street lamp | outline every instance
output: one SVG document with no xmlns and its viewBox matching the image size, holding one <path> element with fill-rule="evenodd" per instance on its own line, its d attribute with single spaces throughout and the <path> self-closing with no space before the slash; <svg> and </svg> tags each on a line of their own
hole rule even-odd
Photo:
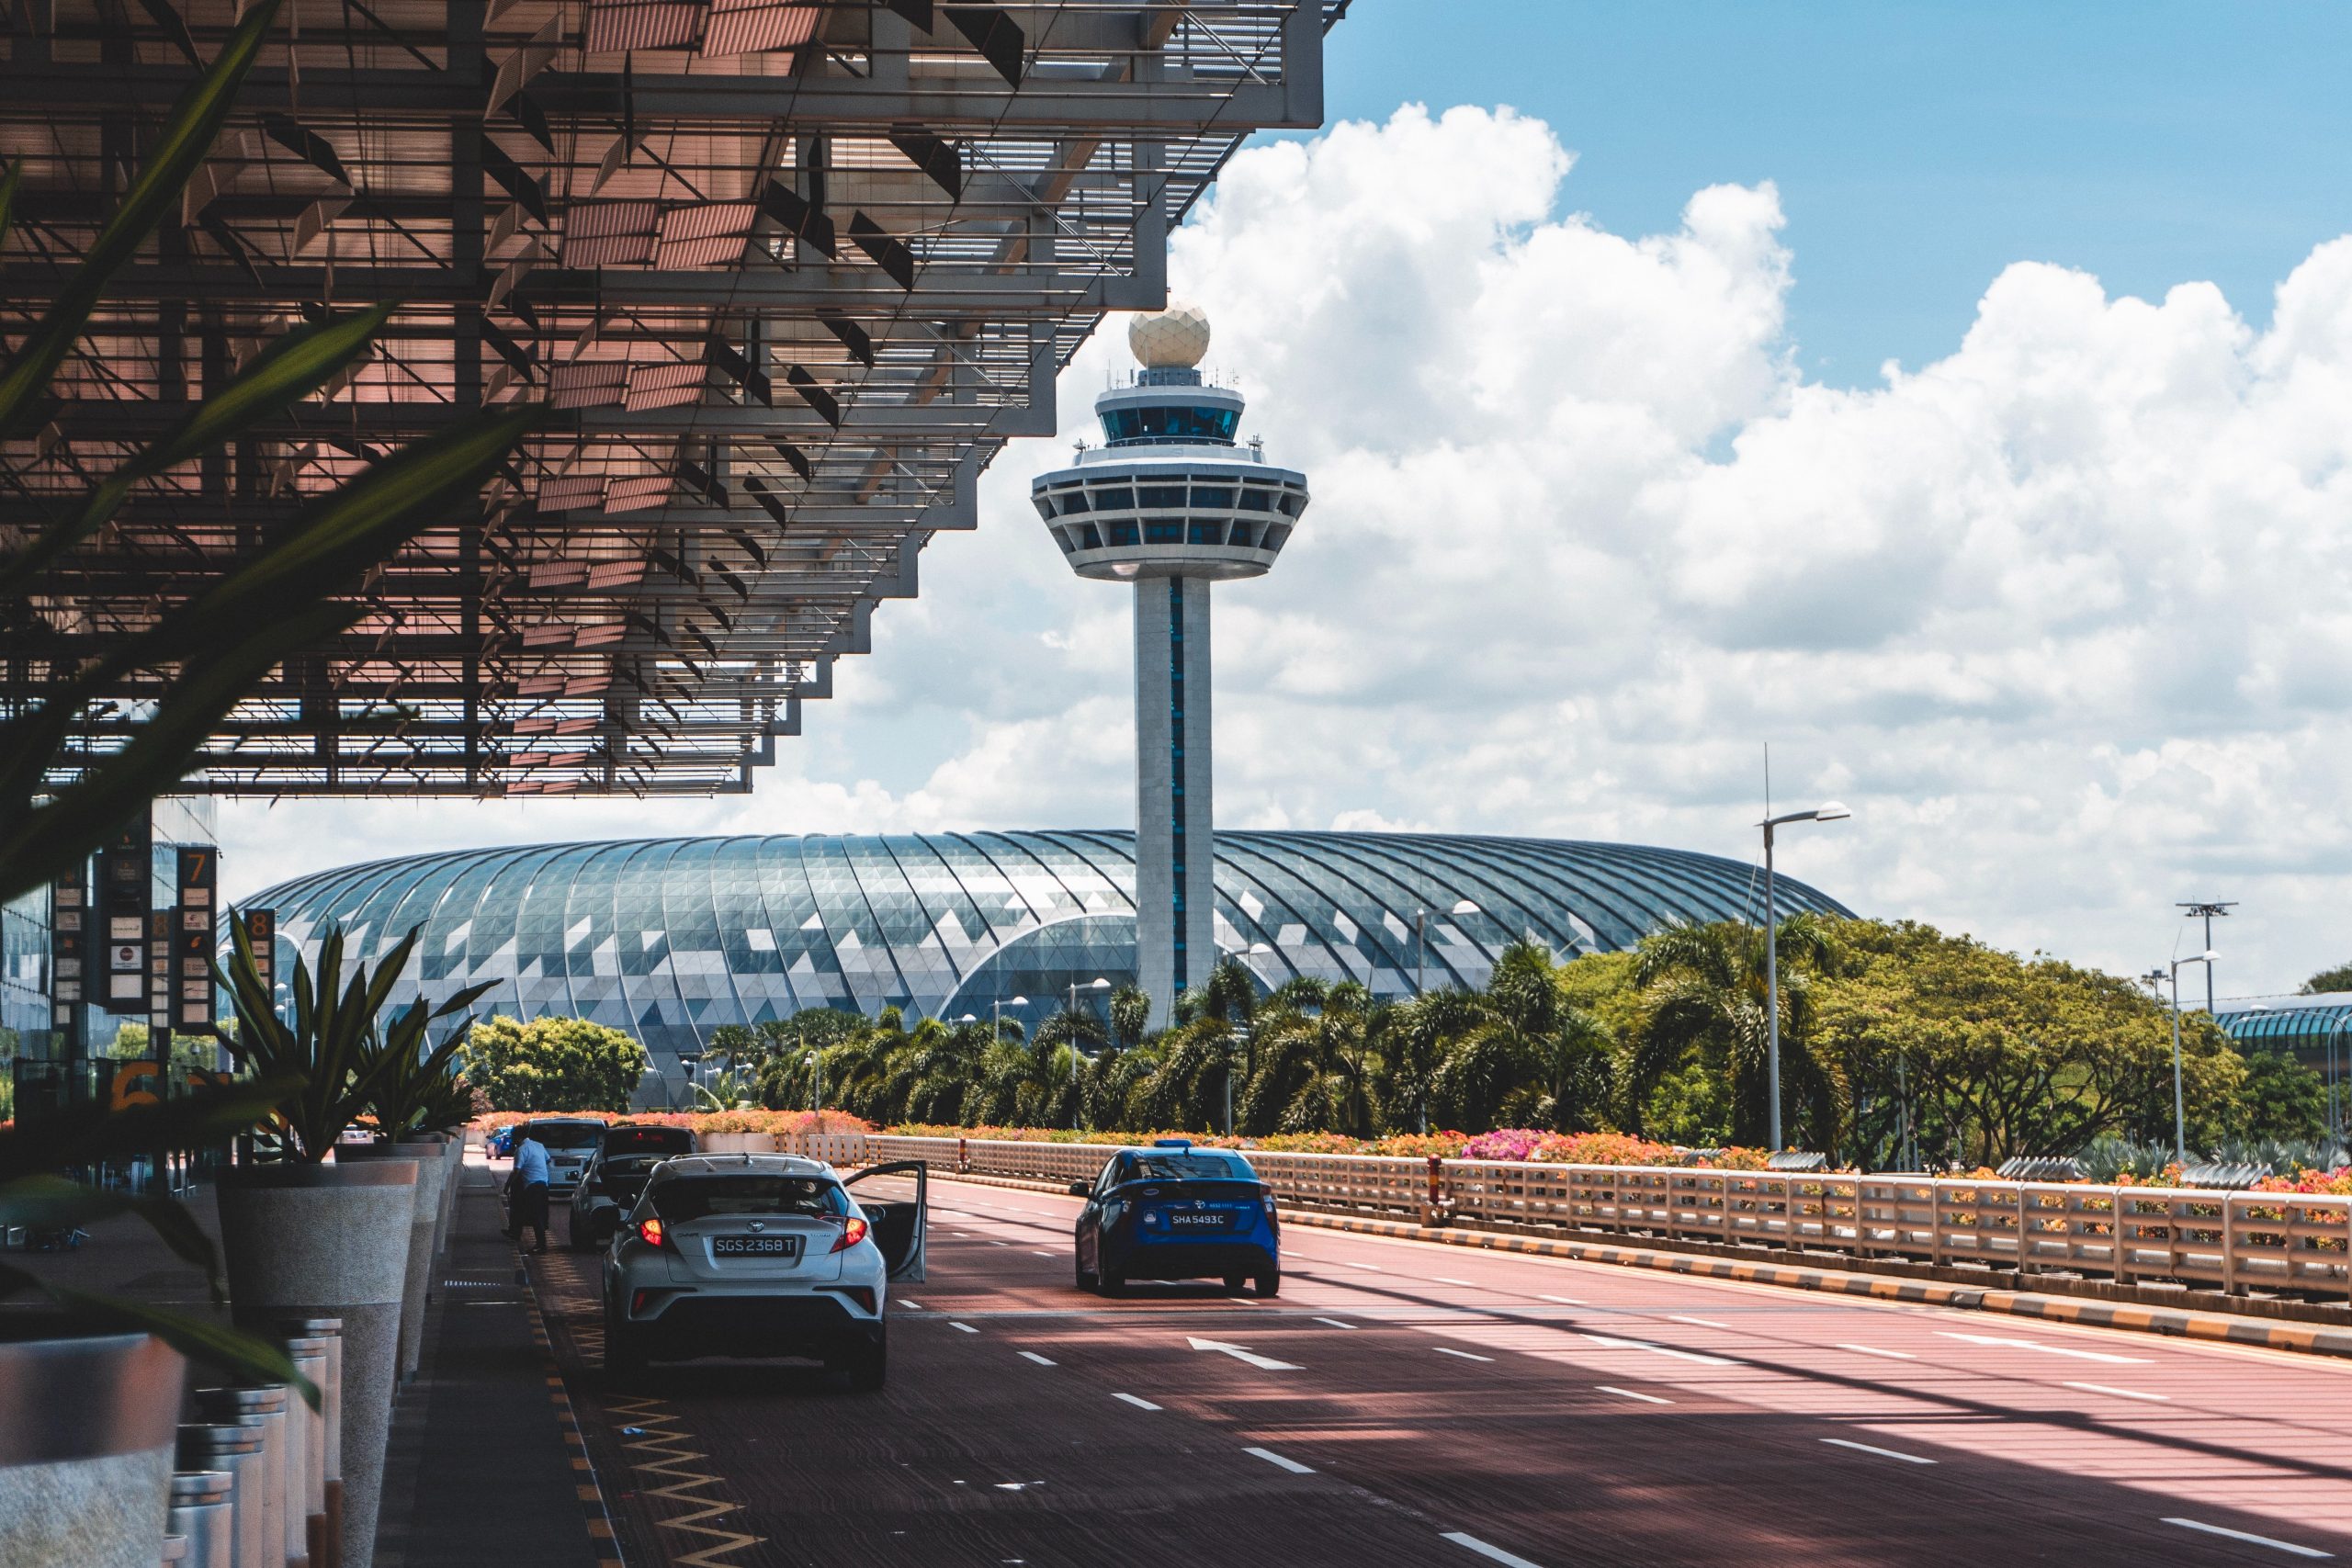
<svg viewBox="0 0 2352 1568">
<path fill-rule="evenodd" d="M 1076 1027 L 1078 983 L 1074 982 L 1069 986 L 1069 1029 L 1072 1057 L 1071 1082 L 1073 1092 L 1072 1126 L 1074 1132 L 1080 1128 L 1080 1106 L 1079 1089 L 1080 1058 L 1082 1055 Z M 1088 990 L 1099 992 L 1108 990 L 1112 985 L 1107 978 L 1099 976 L 1085 984 Z M 1107 1036 L 1108 1023 L 1106 1009 L 1105 1025 Z"/>
<path fill-rule="evenodd" d="M 1429 912 L 1426 908 L 1416 908 L 1416 934 L 1415 998 L 1420 997 L 1425 988 L 1425 942 L 1426 923 Z M 1465 898 L 1458 901 L 1450 912 L 1456 917 L 1482 912 L 1474 901 Z"/>
<path fill-rule="evenodd" d="M 2176 1156 L 2180 1163 L 2187 1164 L 2180 1015 L 2178 995 L 2178 969 L 2185 964 L 2204 964 L 2211 975 L 2211 966 L 2220 954 L 2209 949 L 2200 953 L 2171 961 L 2169 967 L 2172 1021 L 2173 1071 L 2176 1106 Z"/>
<path fill-rule="evenodd" d="M 992 1001 L 992 1043 L 1001 1045 L 1001 1008 L 1007 1005 L 1024 1007 L 1028 1005 L 1028 999 L 1023 995 L 1009 998 L 998 998 Z"/>
<path fill-rule="evenodd" d="M 1774 857 L 1775 831 L 1780 826 L 1803 821 L 1823 822 L 1848 818 L 1852 814 L 1843 804 L 1831 802 L 1813 810 L 1785 814 L 1761 822 L 1765 860 L 1765 927 L 1767 939 L 1770 1131 L 1772 1150 L 1777 1153 L 1782 1146 L 1780 1055 L 1780 1015 L 1777 984 L 1777 948 Z"/>
<path fill-rule="evenodd" d="M 819 1052 L 809 1049 L 804 1053 L 804 1066 L 810 1070 L 812 1077 L 812 1113 L 821 1122 L 822 1089 L 821 1064 Z"/>
</svg>

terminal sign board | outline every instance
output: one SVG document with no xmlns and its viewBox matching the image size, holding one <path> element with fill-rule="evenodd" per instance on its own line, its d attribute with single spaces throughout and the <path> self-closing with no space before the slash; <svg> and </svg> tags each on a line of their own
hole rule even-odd
<svg viewBox="0 0 2352 1568">
<path fill-rule="evenodd" d="M 188 846 L 178 849 L 176 859 L 176 927 L 173 941 L 170 1008 L 175 1024 L 182 1030 L 203 1030 L 214 1023 L 211 968 L 217 942 L 216 907 L 218 852 L 212 846 Z"/>
<path fill-rule="evenodd" d="M 149 949 L 153 874 L 152 827 L 144 812 L 120 831 L 97 854 L 96 931 L 95 937 L 102 961 L 87 999 L 113 1012 L 143 1015 L 149 1012 Z"/>
<path fill-rule="evenodd" d="M 51 964 L 53 1056 L 70 1059 L 81 1055 L 83 1005 L 88 982 L 89 912 L 83 870 L 78 864 L 74 871 L 57 879 L 52 887 L 51 930 Z"/>
</svg>

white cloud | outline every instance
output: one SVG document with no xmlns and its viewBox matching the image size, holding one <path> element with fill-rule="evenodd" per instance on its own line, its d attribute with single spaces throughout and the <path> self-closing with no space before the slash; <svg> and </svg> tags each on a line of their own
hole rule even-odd
<svg viewBox="0 0 2352 1568">
<path fill-rule="evenodd" d="M 2272 326 L 2256 333 L 2211 285 L 2186 282 L 2157 301 L 2109 298 L 2092 276 L 2024 261 L 1991 281 L 1971 330 L 1947 358 L 1857 391 L 1805 383 L 1784 325 L 1792 267 L 1772 186 L 1698 191 L 1676 233 L 1627 239 L 1561 212 L 1573 159 L 1544 124 L 1509 113 L 1403 109 L 1389 121 L 1245 151 L 1173 245 L 1172 275 L 1216 325 L 1212 355 L 1252 397 L 1244 428 L 1310 476 L 1317 499 L 1276 573 L 1217 596 L 1219 816 L 1230 825 L 1413 827 L 1629 839 L 1751 855 L 1760 742 L 1773 741 L 1781 799 L 1838 794 L 1857 819 L 1787 838 L 1783 864 L 1869 911 L 1908 915 L 2119 968 L 2143 968 L 2172 948 L 2175 898 L 2235 897 L 2223 989 L 2282 987 L 2352 950 L 2339 920 L 2352 845 L 2339 809 L 2352 627 L 2352 237 L 2324 243 L 2279 287 Z M 873 658 L 852 661 L 754 796 L 710 803 L 468 807 L 305 803 L 223 813 L 237 884 L 361 853 L 595 833 L 1094 824 L 1132 820 L 1128 641 L 1120 593 L 1070 579 L 1024 502 L 1027 478 L 1059 453 L 1016 447 L 986 479 L 981 534 L 942 536 L 923 556 L 923 600 L 883 608 Z M 1088 434 L 1090 395 L 1125 352 L 1104 333 L 1063 380 L 1064 437 Z"/>
</svg>

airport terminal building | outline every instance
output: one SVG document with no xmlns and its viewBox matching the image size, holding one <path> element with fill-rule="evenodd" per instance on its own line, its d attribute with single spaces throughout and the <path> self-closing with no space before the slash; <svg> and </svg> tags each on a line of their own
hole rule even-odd
<svg viewBox="0 0 2352 1568">
<path fill-rule="evenodd" d="M 1097 977 L 1129 985 L 1136 974 L 1134 833 L 1124 830 L 1042 830 L 922 835 L 674 838 L 474 850 L 353 865 L 277 886 L 247 902 L 277 910 L 281 942 L 314 953 L 324 927 L 340 924 L 354 953 L 371 958 L 422 925 L 419 972 L 428 996 L 493 981 L 481 1008 L 519 1016 L 579 1015 L 630 1031 L 666 1072 L 720 1024 L 763 1021 L 813 1007 L 954 1018 L 1002 1014 L 1032 1026 Z M 1296 976 L 1362 982 L 1381 997 L 1485 981 L 1499 949 L 1525 934 L 1562 954 L 1622 948 L 1667 921 L 1761 918 L 1760 871 L 1722 857 L 1621 844 L 1491 837 L 1234 830 L 1216 835 L 1215 937 L 1221 953 L 1243 957 L 1268 988 Z M 1834 898 L 1782 877 L 1781 908 L 1847 913 Z"/>
</svg>

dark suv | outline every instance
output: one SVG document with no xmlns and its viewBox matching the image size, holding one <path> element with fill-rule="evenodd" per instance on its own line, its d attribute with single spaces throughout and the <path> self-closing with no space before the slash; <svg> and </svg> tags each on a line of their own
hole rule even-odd
<svg viewBox="0 0 2352 1568">
<path fill-rule="evenodd" d="M 571 1194 L 566 1234 L 567 1245 L 576 1250 L 599 1248 L 611 1239 L 622 1217 L 634 1206 L 653 1167 L 665 1159 L 695 1152 L 695 1137 L 688 1129 L 623 1122 L 609 1125 Z"/>
</svg>

